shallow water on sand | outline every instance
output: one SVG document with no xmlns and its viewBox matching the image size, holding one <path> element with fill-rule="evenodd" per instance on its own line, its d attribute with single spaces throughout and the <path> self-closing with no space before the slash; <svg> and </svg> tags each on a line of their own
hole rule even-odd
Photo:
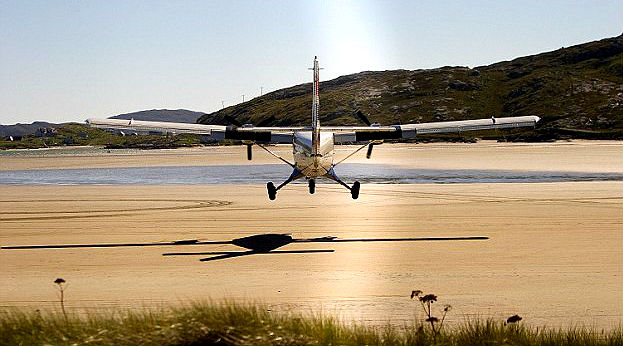
<svg viewBox="0 0 623 346">
<path fill-rule="evenodd" d="M 280 182 L 290 175 L 291 169 L 283 164 L 263 164 L 259 165 L 218 165 L 202 166 L 156 167 L 104 168 L 25 170 L 0 171 L 0 184 L 17 185 L 81 185 L 85 184 L 104 185 L 191 185 L 214 184 L 263 184 L 268 181 Z M 412 169 L 392 165 L 345 163 L 336 168 L 336 172 L 345 182 L 359 181 L 363 183 L 410 184 L 433 183 L 528 183 L 582 181 L 602 181 L 623 180 L 623 174 L 617 173 L 534 171 L 474 170 L 454 170 Z"/>
</svg>

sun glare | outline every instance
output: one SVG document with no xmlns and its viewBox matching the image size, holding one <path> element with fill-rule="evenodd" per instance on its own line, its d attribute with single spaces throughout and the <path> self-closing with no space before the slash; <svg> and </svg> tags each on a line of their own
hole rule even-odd
<svg viewBox="0 0 623 346">
<path fill-rule="evenodd" d="M 327 69 L 324 76 L 332 78 L 342 75 L 368 70 L 372 70 L 382 65 L 383 59 L 384 44 L 379 38 L 379 32 L 374 30 L 378 19 L 378 13 L 371 4 L 363 2 L 358 3 L 342 2 L 328 2 L 317 8 L 320 38 L 325 56 L 321 61 L 325 61 Z"/>
</svg>

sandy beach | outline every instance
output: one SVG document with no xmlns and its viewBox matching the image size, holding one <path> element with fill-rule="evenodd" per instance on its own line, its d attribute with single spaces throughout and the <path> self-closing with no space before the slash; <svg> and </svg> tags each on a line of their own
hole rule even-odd
<svg viewBox="0 0 623 346">
<path fill-rule="evenodd" d="M 543 143 L 500 143 L 492 141 L 482 141 L 474 144 L 456 143 L 386 144 L 375 146 L 372 160 L 365 160 L 365 150 L 347 160 L 351 163 L 367 163 L 390 164 L 422 169 L 447 169 L 520 170 L 619 173 L 623 172 L 623 143 L 615 141 L 578 141 Z M 246 147 L 236 146 L 213 146 L 208 147 L 156 150 L 110 150 L 87 148 L 58 148 L 35 150 L 17 150 L 0 154 L 0 170 L 133 167 L 168 166 L 194 166 L 248 164 L 277 164 L 281 162 L 259 148 L 254 147 L 253 162 L 246 161 Z M 292 158 L 292 145 L 277 145 L 268 147 L 288 160 Z M 358 146 L 336 146 L 335 157 L 336 162 L 352 152 Z"/>
<path fill-rule="evenodd" d="M 458 323 L 471 316 L 502 318 L 519 313 L 528 324 L 558 326 L 581 324 L 606 328 L 619 325 L 623 318 L 623 181 L 593 181 L 589 182 L 468 184 L 363 184 L 360 199 L 353 202 L 347 190 L 333 184 L 320 184 L 315 195 L 309 195 L 305 185 L 293 185 L 281 191 L 276 201 L 268 201 L 264 185 L 124 186 L 79 185 L 75 186 L 0 185 L 0 245 L 145 241 L 192 239 L 219 240 L 260 233 L 290 233 L 298 237 L 333 236 L 358 237 L 488 236 L 491 240 L 467 242 L 339 244 L 292 244 L 289 249 L 336 249 L 335 253 L 251 256 L 201 264 L 196 257 L 163 257 L 171 248 L 143 248 L 75 250 L 0 250 L 0 307 L 53 308 L 57 300 L 52 281 L 59 276 L 68 281 L 67 304 L 72 309 L 159 306 L 197 299 L 223 299 L 266 302 L 273 310 L 320 311 L 375 324 L 409 322 L 418 311 L 408 295 L 414 288 L 438 294 L 440 303 L 454 305 L 448 320 Z M 376 148 L 373 161 L 416 168 L 522 170 L 623 173 L 623 142 L 577 142 L 514 144 L 487 142 L 475 144 L 385 144 Z M 1 170 L 248 164 L 275 162 L 259 149 L 252 163 L 246 161 L 243 147 L 212 147 L 192 149 L 115 153 L 87 151 L 77 156 L 32 152 L 0 157 Z M 281 154 L 288 155 L 290 147 L 276 147 Z M 363 152 L 353 162 L 366 162 Z M 211 250 L 219 251 L 234 248 L 223 246 Z M 335 155 L 347 155 L 343 147 Z M 174 249 L 196 251 L 197 247 Z"/>
</svg>

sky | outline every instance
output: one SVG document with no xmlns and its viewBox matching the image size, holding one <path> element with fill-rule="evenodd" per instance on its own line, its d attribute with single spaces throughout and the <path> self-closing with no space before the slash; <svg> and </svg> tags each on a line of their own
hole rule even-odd
<svg viewBox="0 0 623 346">
<path fill-rule="evenodd" d="M 623 0 L 607 0 L 441 1 L 390 0 L 382 1 L 236 1 L 110 1 L 0 0 L 0 124 L 28 123 L 39 120 L 53 122 L 82 121 L 89 117 L 105 117 L 147 109 L 187 109 L 204 112 L 212 112 L 241 102 L 271 91 L 311 81 L 312 57 L 319 56 L 321 81 L 366 70 L 421 69 L 452 65 L 474 67 L 618 35 L 623 32 Z"/>
</svg>

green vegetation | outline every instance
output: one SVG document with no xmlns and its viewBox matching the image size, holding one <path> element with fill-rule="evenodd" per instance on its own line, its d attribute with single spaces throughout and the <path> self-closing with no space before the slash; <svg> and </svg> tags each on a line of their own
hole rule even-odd
<svg viewBox="0 0 623 346">
<path fill-rule="evenodd" d="M 359 109 L 374 121 L 385 124 L 443 121 L 509 116 L 536 115 L 543 118 L 536 130 L 525 130 L 506 135 L 506 140 L 543 140 L 573 138 L 602 139 L 623 139 L 623 35 L 616 37 L 560 49 L 550 52 L 479 67 L 447 67 L 425 70 L 368 71 L 340 77 L 320 83 L 321 105 L 320 116 L 323 125 L 356 124 L 357 120 L 352 115 Z M 232 116 L 242 123 L 256 123 L 274 116 L 271 125 L 300 125 L 309 123 L 311 84 L 309 83 L 275 91 L 234 106 L 201 117 L 198 122 L 214 124 L 226 123 L 225 116 Z M 456 136 L 429 137 L 429 139 L 454 140 Z M 497 134 L 475 135 L 486 138 L 502 137 Z"/>
<path fill-rule="evenodd" d="M 60 312 L 26 312 L 18 310 L 0 310 L 0 345 L 223 345 L 480 345 L 623 345 L 623 332 L 621 328 L 611 331 L 597 331 L 579 327 L 564 329 L 550 329 L 529 327 L 522 322 L 505 324 L 501 321 L 487 320 L 469 320 L 457 326 L 448 325 L 434 334 L 427 322 L 417 322 L 401 327 L 386 326 L 377 328 L 358 324 L 347 324 L 333 317 L 318 315 L 305 316 L 288 313 L 275 313 L 260 305 L 244 305 L 232 303 L 195 302 L 182 307 L 154 310 L 134 310 L 91 313 L 69 313 L 67 318 Z"/>
<path fill-rule="evenodd" d="M 128 135 L 122 136 L 121 134 L 108 132 L 102 129 L 94 128 L 81 124 L 67 124 L 56 128 L 56 132 L 49 136 L 40 136 L 30 135 L 25 137 L 19 141 L 10 141 L 0 139 L 0 149 L 24 149 L 41 148 L 59 146 L 79 146 L 83 145 L 102 146 L 113 149 L 120 148 L 155 149 L 185 147 L 198 145 L 202 143 L 201 136 L 187 134 L 170 136 L 152 135 Z"/>
</svg>

